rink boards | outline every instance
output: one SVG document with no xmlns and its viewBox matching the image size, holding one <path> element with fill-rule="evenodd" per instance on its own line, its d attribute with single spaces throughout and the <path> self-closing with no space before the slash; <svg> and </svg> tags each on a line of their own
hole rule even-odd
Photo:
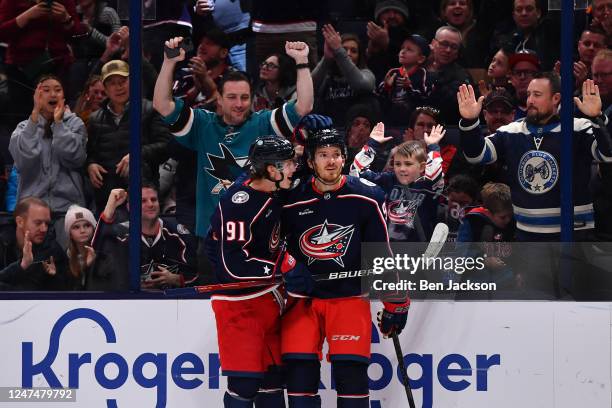
<svg viewBox="0 0 612 408">
<path fill-rule="evenodd" d="M 0 387 L 68 387 L 77 389 L 77 402 L 51 405 L 65 407 L 221 407 L 225 380 L 220 374 L 215 322 L 208 300 L 6 300 L 0 302 L 0 348 L 3 354 Z M 400 336 L 418 407 L 572 407 L 612 407 L 611 373 L 612 369 L 612 303 L 480 302 L 414 302 L 410 311 L 407 328 Z M 397 360 L 391 341 L 378 336 L 377 330 L 372 339 L 372 358 L 369 370 L 371 407 L 408 407 L 397 369 Z M 321 388 L 324 407 L 336 405 L 329 363 L 323 362 Z M 0 402 L 0 407 L 32 406 L 28 403 Z M 381 305 L 372 303 L 373 317 Z"/>
</svg>

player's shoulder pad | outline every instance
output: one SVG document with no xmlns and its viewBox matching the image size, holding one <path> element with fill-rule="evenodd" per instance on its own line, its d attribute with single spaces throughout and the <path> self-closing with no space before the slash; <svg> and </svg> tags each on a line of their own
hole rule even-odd
<svg viewBox="0 0 612 408">
<path fill-rule="evenodd" d="M 159 217 L 163 220 L 163 226 L 169 231 L 174 233 L 175 232 L 181 235 L 190 235 L 191 231 L 183 224 L 179 223 L 172 215 L 172 217 L 164 216 Z"/>
<path fill-rule="evenodd" d="M 347 190 L 354 194 L 359 194 L 371 198 L 373 198 L 380 202 L 383 202 L 385 194 L 382 188 L 370 181 L 360 178 L 352 176 L 346 176 L 347 180 L 346 184 Z"/>
<path fill-rule="evenodd" d="M 255 190 L 240 183 L 234 183 L 220 199 L 220 204 L 223 209 L 226 216 L 228 216 L 227 212 L 230 211 L 235 216 L 247 218 L 257 213 L 271 196 L 269 194 Z"/>
</svg>

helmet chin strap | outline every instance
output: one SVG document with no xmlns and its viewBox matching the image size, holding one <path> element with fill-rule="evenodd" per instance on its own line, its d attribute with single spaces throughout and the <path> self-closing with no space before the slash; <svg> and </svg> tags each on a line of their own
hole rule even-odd
<svg viewBox="0 0 612 408">
<path fill-rule="evenodd" d="M 320 182 L 322 184 L 328 186 L 333 186 L 337 184 L 341 179 L 342 177 L 342 173 L 332 182 L 328 182 L 322 179 L 319 175 L 316 169 L 313 167 L 314 176 L 316 180 Z"/>
<path fill-rule="evenodd" d="M 269 172 L 266 176 L 266 179 L 275 183 L 276 190 L 274 191 L 278 191 L 284 189 L 279 184 L 285 180 L 285 176 L 283 171 L 283 167 L 281 166 L 275 166 L 282 176 L 280 180 L 276 180 L 270 177 Z"/>
</svg>

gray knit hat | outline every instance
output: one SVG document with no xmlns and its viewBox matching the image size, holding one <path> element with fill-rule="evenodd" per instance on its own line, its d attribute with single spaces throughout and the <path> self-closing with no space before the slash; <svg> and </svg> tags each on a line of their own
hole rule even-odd
<svg viewBox="0 0 612 408">
<path fill-rule="evenodd" d="M 378 3 L 375 8 L 375 20 L 377 21 L 381 13 L 388 10 L 395 10 L 403 14 L 407 21 L 409 17 L 409 10 L 407 5 L 403 1 L 399 0 L 386 0 Z"/>
</svg>

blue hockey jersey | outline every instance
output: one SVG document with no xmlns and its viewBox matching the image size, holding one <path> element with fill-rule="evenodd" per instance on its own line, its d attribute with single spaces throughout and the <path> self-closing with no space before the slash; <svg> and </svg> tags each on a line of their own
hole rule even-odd
<svg viewBox="0 0 612 408">
<path fill-rule="evenodd" d="M 291 190 L 283 207 L 282 216 L 282 232 L 286 236 L 288 252 L 309 269 L 313 275 L 347 271 L 354 271 L 362 269 L 361 244 L 365 242 L 389 242 L 384 211 L 384 193 L 380 188 L 368 181 L 350 176 L 343 176 L 340 187 L 333 191 L 322 192 L 318 190 L 312 177 Z M 318 282 L 311 296 L 319 298 L 336 298 L 362 295 L 362 291 L 360 278 Z"/>
<path fill-rule="evenodd" d="M 461 144 L 468 162 L 476 164 L 489 164 L 501 159 L 507 164 L 517 229 L 531 233 L 551 234 L 560 232 L 560 175 L 562 137 L 560 121 L 556 117 L 546 125 L 538 126 L 529 124 L 522 119 L 501 127 L 493 134 L 484 138 L 479 127 L 479 121 L 460 121 Z M 574 118 L 573 181 L 574 230 L 594 229 L 594 217 L 592 200 L 588 185 L 592 160 L 612 163 L 612 151 L 610 143 L 610 137 L 606 128 L 607 123 L 600 119 L 593 121 L 581 118 Z"/>
<path fill-rule="evenodd" d="M 274 267 L 279 253 L 280 235 L 280 223 L 281 207 L 279 201 L 270 193 L 259 191 L 248 186 L 249 179 L 242 183 L 234 183 L 222 197 L 211 219 L 211 227 L 206 239 L 206 250 L 219 282 L 226 283 L 247 280 L 273 280 Z M 238 292 L 232 292 L 238 298 L 246 295 L 263 294 L 277 287 L 272 282 L 270 286 L 248 289 Z"/>
<path fill-rule="evenodd" d="M 377 142 L 370 139 L 361 152 L 356 155 L 351 170 L 351 174 L 369 180 L 382 188 L 386 196 L 386 210 L 388 218 L 388 230 L 391 241 L 420 242 L 429 241 L 437 220 L 437 210 L 439 197 L 444 187 L 444 174 L 442 168 L 442 158 L 440 154 L 438 145 L 428 146 L 429 151 L 426 165 L 425 174 L 409 185 L 401 185 L 393 172 L 384 172 L 380 173 L 367 170 L 374 157 L 379 146 Z"/>
</svg>

